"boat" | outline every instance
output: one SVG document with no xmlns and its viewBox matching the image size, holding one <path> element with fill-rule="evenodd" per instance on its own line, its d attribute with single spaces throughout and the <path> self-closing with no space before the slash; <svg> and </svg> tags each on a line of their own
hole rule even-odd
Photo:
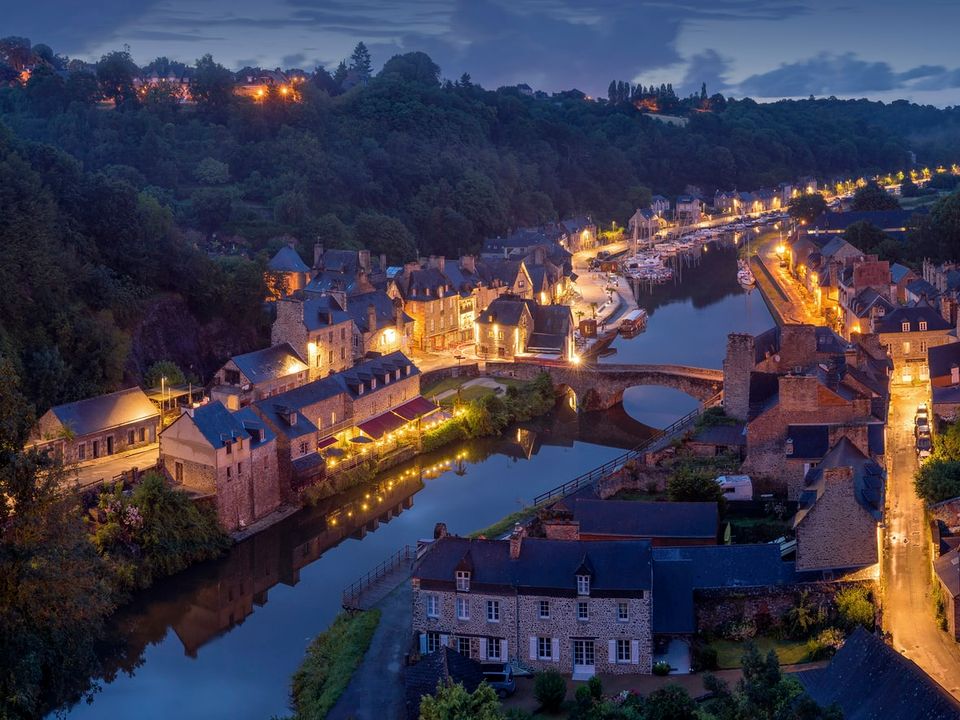
<svg viewBox="0 0 960 720">
<path fill-rule="evenodd" d="M 655 249 L 659 252 L 663 254 L 670 255 L 676 254 L 679 250 L 677 243 L 670 241 L 666 242 L 655 244 Z"/>
<path fill-rule="evenodd" d="M 619 327 L 620 334 L 628 338 L 636 335 L 645 330 L 648 317 L 647 313 L 644 309 L 640 308 L 629 313 L 620 320 Z"/>
<path fill-rule="evenodd" d="M 749 267 L 743 267 L 738 271 L 737 276 L 738 283 L 745 288 L 749 289 L 755 286 L 756 282 L 755 277 Z"/>
</svg>

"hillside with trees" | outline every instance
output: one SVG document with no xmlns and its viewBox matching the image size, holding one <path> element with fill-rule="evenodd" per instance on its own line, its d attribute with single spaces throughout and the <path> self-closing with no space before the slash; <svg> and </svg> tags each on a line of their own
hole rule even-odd
<svg viewBox="0 0 960 720">
<path fill-rule="evenodd" d="M 153 362 L 170 359 L 201 381 L 225 356 L 261 345 L 268 322 L 261 306 L 264 262 L 288 235 L 297 238 L 306 260 L 316 240 L 329 247 L 365 247 L 397 263 L 427 254 L 455 255 L 476 250 L 485 237 L 581 213 L 621 224 L 655 192 L 671 195 L 694 185 L 708 195 L 716 188 L 756 188 L 810 174 L 824 178 L 907 169 L 911 147 L 928 163 L 953 160 L 960 112 L 908 105 L 818 100 L 764 104 L 696 93 L 680 103 L 690 111 L 685 128 L 651 120 L 643 105 L 646 98 L 674 104 L 673 86 L 630 88 L 629 83 L 611 84 L 618 102 L 589 102 L 577 93 L 525 93 L 519 88 L 483 89 L 466 74 L 456 81 L 442 80 L 440 68 L 423 52 L 395 56 L 375 74 L 362 44 L 335 72 L 288 70 L 293 86 L 269 87 L 262 98 L 240 97 L 234 90 L 256 67 L 232 73 L 207 55 L 189 66 L 161 57 L 138 69 L 127 50 L 109 53 L 94 65 L 68 59 L 21 38 L 0 39 L 0 238 L 3 242 L 0 353 L 12 359 L 36 410 L 139 380 Z M 149 75 L 189 78 L 191 102 L 183 103 L 182 86 L 170 81 L 141 82 Z M 938 140 L 916 145 L 918 131 Z"/>
</svg>

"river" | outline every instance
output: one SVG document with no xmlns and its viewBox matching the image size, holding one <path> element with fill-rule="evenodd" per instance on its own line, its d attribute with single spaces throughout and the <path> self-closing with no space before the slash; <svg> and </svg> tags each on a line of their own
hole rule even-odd
<svg viewBox="0 0 960 720">
<path fill-rule="evenodd" d="M 452 533 L 465 534 L 486 526 L 528 503 L 534 496 L 615 457 L 650 434 L 650 427 L 663 427 L 695 407 L 697 402 L 679 392 L 660 388 L 634 388 L 625 395 L 624 408 L 578 416 L 563 402 L 547 417 L 511 429 L 501 438 L 465 443 L 417 459 L 382 475 L 373 483 L 301 511 L 235 547 L 221 560 L 204 564 L 160 582 L 113 617 L 114 644 L 102 651 L 105 679 L 91 704 L 78 704 L 66 711 L 70 718 L 267 718 L 287 715 L 289 681 L 311 639 L 324 629 L 339 610 L 342 588 L 402 546 L 432 535 L 435 522 L 444 521 Z M 746 295 L 736 282 L 736 247 L 713 244 L 694 262 L 683 268 L 682 280 L 661 286 L 637 298 L 650 315 L 647 331 L 632 340 L 617 339 L 615 362 L 668 362 L 719 368 L 728 331 L 765 331 L 772 323 L 758 291 Z"/>
</svg>

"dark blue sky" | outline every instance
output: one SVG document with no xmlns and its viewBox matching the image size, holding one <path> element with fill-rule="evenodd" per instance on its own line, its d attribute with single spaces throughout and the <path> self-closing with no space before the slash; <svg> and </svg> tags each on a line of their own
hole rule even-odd
<svg viewBox="0 0 960 720">
<path fill-rule="evenodd" d="M 894 99 L 900 97 L 941 105 L 960 105 L 960 0 L 682 0 L 275 0 L 121 0 L 17 2 L 4 0 L 0 34 L 21 34 L 73 56 L 91 59 L 128 43 L 136 61 L 144 63 L 160 54 L 190 62 L 206 51 L 233 69 L 246 64 L 310 68 L 318 64 L 332 68 L 360 39 L 368 43 L 377 66 L 397 52 L 424 50 L 438 62 L 445 77 L 456 78 L 465 70 L 486 87 L 523 82 L 548 91 L 577 87 L 591 94 L 603 94 L 612 77 L 646 83 L 672 82 L 683 91 L 697 89 L 706 80 L 709 91 L 761 98 L 829 95 Z"/>
</svg>

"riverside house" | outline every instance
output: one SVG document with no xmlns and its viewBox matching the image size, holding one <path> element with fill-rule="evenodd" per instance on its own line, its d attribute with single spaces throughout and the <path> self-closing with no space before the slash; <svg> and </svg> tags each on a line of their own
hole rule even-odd
<svg viewBox="0 0 960 720">
<path fill-rule="evenodd" d="M 265 397 L 288 390 L 303 384 L 308 380 L 309 368 L 288 342 L 284 342 L 261 350 L 234 356 L 214 374 L 210 395 L 212 400 L 222 402 L 230 410 L 237 410 Z"/>
<path fill-rule="evenodd" d="M 928 349 L 952 342 L 951 332 L 954 328 L 934 307 L 924 302 L 911 307 L 899 307 L 875 321 L 873 330 L 878 336 L 881 344 L 886 348 L 894 366 L 893 382 L 908 384 L 915 381 L 926 382 L 929 378 Z"/>
</svg>

